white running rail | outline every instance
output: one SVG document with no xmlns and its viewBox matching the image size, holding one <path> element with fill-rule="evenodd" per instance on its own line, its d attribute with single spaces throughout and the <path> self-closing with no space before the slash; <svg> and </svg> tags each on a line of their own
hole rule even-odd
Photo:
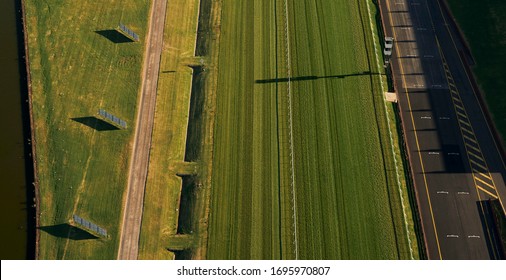
<svg viewBox="0 0 506 280">
<path fill-rule="evenodd" d="M 289 119 L 289 135 L 291 171 L 291 178 L 292 200 L 293 219 L 294 231 L 294 239 L 293 243 L 295 252 L 295 259 L 298 259 L 297 227 L 296 197 L 295 189 L 294 158 L 293 138 L 292 113 L 292 105 L 291 82 L 291 66 L 290 53 L 289 30 L 289 24 L 288 7 L 287 0 L 284 1 L 285 5 L 284 9 L 285 11 L 285 25 L 286 47 L 287 71 L 288 82 L 287 84 Z"/>
<path fill-rule="evenodd" d="M 407 235 L 410 253 L 410 257 L 413 261 L 414 259 L 412 243 L 408 226 L 407 216 L 405 208 L 405 204 L 403 196 L 403 192 L 401 186 L 400 177 L 397 160 L 395 156 L 395 150 L 394 143 L 389 116 L 385 100 L 383 98 L 383 102 L 387 120 L 387 124 L 389 133 L 390 142 L 392 150 L 393 159 L 394 159 L 396 173 L 398 188 L 400 196 L 403 213 L 405 228 Z M 367 7 L 371 30 L 374 46 L 375 51 L 374 51 L 376 59 L 378 73 L 381 73 L 381 66 L 378 54 L 378 47 L 376 41 L 376 35 L 374 32 L 374 26 L 371 14 L 371 10 L 369 0 L 366 0 Z M 382 95 L 385 91 L 384 83 L 382 78 L 380 76 L 380 80 Z"/>
</svg>

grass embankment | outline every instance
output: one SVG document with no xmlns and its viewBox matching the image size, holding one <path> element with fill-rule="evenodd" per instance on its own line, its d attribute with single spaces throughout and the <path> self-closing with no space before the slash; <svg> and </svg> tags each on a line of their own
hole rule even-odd
<svg viewBox="0 0 506 280">
<path fill-rule="evenodd" d="M 117 252 L 122 201 L 126 183 L 138 92 L 140 84 L 145 35 L 148 21 L 149 3 L 145 1 L 89 1 L 75 2 L 49 0 L 45 1 L 26 1 L 27 25 L 32 83 L 34 124 L 37 149 L 37 169 L 40 187 L 40 251 L 38 259 L 114 259 Z M 74 212 L 107 229 L 110 236 L 106 239 L 95 239 L 66 225 Z M 125 130 L 111 130 L 112 127 L 94 118 L 99 108 L 109 111 L 127 122 L 130 127 Z M 125 39 L 112 31 L 121 21 L 140 35 L 141 43 L 119 43 Z"/>
<path fill-rule="evenodd" d="M 197 248 L 201 244 L 206 228 L 202 226 L 204 212 L 205 190 L 202 186 L 205 181 L 206 160 L 202 158 L 203 142 L 206 134 L 204 130 L 203 107 L 205 92 L 205 77 L 209 64 L 205 45 L 196 46 L 197 28 L 200 8 L 200 29 L 204 21 L 209 20 L 210 6 L 201 7 L 200 0 L 178 0 L 168 2 L 162 63 L 159 77 L 154 129 L 145 199 L 139 254 L 140 259 L 202 258 Z M 200 30 L 201 35 L 206 35 L 210 30 Z M 203 4 L 211 5 L 211 1 L 203 1 Z"/>
<path fill-rule="evenodd" d="M 366 1 L 288 1 L 288 34 L 285 34 L 285 1 L 267 1 L 223 1 L 219 66 L 213 173 L 213 184 L 208 249 L 208 257 L 212 259 L 247 259 L 294 258 L 296 252 L 293 234 L 296 220 L 298 257 L 304 259 L 393 259 L 410 257 L 390 141 L 387 126 L 379 75 L 377 69 Z M 288 91 L 288 74 L 291 81 L 296 212 L 296 219 L 293 218 Z M 290 41 L 290 72 L 287 68 L 287 37 Z"/>
<path fill-rule="evenodd" d="M 447 0 L 452 12 L 465 36 L 468 42 L 475 60 L 476 64 L 473 68 L 478 83 L 484 94 L 489 109 L 497 128 L 502 136 L 504 146 L 505 145 L 506 129 L 506 99 L 504 96 L 504 90 L 506 87 L 506 81 L 504 77 L 506 73 L 505 67 L 506 63 L 506 1 L 500 0 L 485 0 L 481 1 L 467 0 Z"/>
</svg>

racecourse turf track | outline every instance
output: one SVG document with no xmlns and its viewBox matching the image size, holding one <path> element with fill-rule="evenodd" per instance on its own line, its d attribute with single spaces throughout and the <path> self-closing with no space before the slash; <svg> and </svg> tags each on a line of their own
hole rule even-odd
<svg viewBox="0 0 506 280">
<path fill-rule="evenodd" d="M 219 57 L 212 195 L 209 226 L 208 259 L 387 259 L 410 258 L 407 238 L 400 200 L 387 124 L 380 80 L 385 78 L 378 71 L 372 37 L 371 23 L 366 1 L 223 1 Z"/>
</svg>

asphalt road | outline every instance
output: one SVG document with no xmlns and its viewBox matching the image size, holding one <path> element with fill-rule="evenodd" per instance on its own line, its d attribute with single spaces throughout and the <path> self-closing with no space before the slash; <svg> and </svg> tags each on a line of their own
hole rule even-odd
<svg viewBox="0 0 506 280">
<path fill-rule="evenodd" d="M 122 226 L 120 236 L 120 246 L 118 250 L 118 259 L 129 260 L 133 260 L 137 259 L 141 225 L 145 187 L 147 176 L 154 117 L 158 78 L 162 48 L 167 0 L 154 0 L 152 5 L 149 29 L 146 38 L 146 50 L 143 71 L 142 88 L 138 105 L 137 120 L 130 166 L 126 200 L 124 205 Z"/>
<path fill-rule="evenodd" d="M 386 36 L 395 37 L 395 42 L 391 63 L 395 86 L 398 96 L 401 117 L 415 189 L 428 259 L 498 259 L 501 254 L 486 205 L 482 202 L 491 199 L 497 199 L 506 204 L 506 189 L 505 184 L 506 168 L 484 114 L 465 68 L 467 50 L 461 41 L 456 28 L 437 0 L 380 0 L 381 15 Z"/>
</svg>

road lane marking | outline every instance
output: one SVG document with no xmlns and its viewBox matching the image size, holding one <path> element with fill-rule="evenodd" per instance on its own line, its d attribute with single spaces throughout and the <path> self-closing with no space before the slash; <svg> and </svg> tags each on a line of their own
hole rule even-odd
<svg viewBox="0 0 506 280">
<path fill-rule="evenodd" d="M 441 260 L 443 259 L 440 246 L 439 239 L 432 206 L 431 201 L 430 192 L 429 194 L 427 179 L 425 174 L 425 170 L 420 149 L 419 141 L 413 114 L 412 112 L 412 108 L 409 96 L 409 90 L 406 88 L 405 90 L 412 123 L 414 129 L 415 141 L 417 148 L 422 171 L 422 176 L 424 180 L 424 183 L 428 200 L 429 208 L 431 216 L 432 223 L 439 257 Z M 407 86 L 403 65 L 400 61 L 399 64 L 402 78 L 402 82 Z M 389 12 L 388 14 L 389 21 L 391 26 L 393 26 L 392 16 Z M 391 11 L 390 6 L 390 2 L 386 0 L 386 4 L 389 11 Z M 398 37 L 397 36 L 395 28 L 391 28 L 394 34 L 394 37 Z M 396 51 L 399 53 L 399 48 L 398 44 L 395 44 Z"/>
<path fill-rule="evenodd" d="M 485 161 L 484 160 L 482 157 L 482 156 L 475 154 L 474 152 L 468 151 L 468 154 L 481 161 Z"/>
<path fill-rule="evenodd" d="M 481 164 L 471 159 L 469 159 L 470 162 L 475 165 L 483 169 L 483 170 L 487 170 L 487 168 Z"/>
<path fill-rule="evenodd" d="M 478 235 L 469 235 L 468 238 L 482 238 Z"/>
<path fill-rule="evenodd" d="M 479 181 L 483 184 L 484 184 L 490 188 L 495 190 L 495 187 L 488 183 L 476 176 L 474 176 L 475 179 Z"/>
<path fill-rule="evenodd" d="M 480 186 L 477 185 L 476 187 L 480 190 L 486 193 L 490 196 L 496 199 L 498 198 L 498 197 L 485 189 Z"/>
<path fill-rule="evenodd" d="M 480 150 L 469 143 L 467 142 L 465 142 L 466 146 L 467 146 L 477 152 L 481 154 L 481 151 Z M 468 139 L 471 140 L 473 139 Z"/>
<path fill-rule="evenodd" d="M 466 113 L 465 108 L 463 108 L 462 106 L 456 109 L 458 110 L 455 111 L 459 112 L 465 116 Z M 460 102 L 460 96 L 459 98 L 457 94 L 456 97 Z"/>
<path fill-rule="evenodd" d="M 449 194 L 449 192 L 447 191 L 437 191 L 437 194 Z"/>
<path fill-rule="evenodd" d="M 492 179 L 485 174 L 486 173 L 488 172 L 488 170 L 479 170 L 479 167 L 477 166 L 475 166 L 471 164 L 471 167 L 472 171 L 477 173 L 489 179 Z"/>
<path fill-rule="evenodd" d="M 467 120 L 467 116 L 460 112 L 461 111 L 456 111 L 459 116 L 466 120 Z"/>
<path fill-rule="evenodd" d="M 476 140 L 471 138 L 468 136 L 464 134 L 462 134 L 463 137 L 472 142 L 476 144 L 477 144 Z M 481 151 L 476 148 L 473 147 L 473 149 L 474 149 L 480 152 L 481 154 Z"/>
<path fill-rule="evenodd" d="M 457 194 L 462 195 L 469 195 L 469 192 L 457 192 Z"/>
<path fill-rule="evenodd" d="M 456 92 L 455 93 L 456 96 L 452 95 L 452 99 L 458 102 L 459 103 L 461 103 L 461 101 L 458 96 Z M 459 104 L 454 103 L 454 105 L 458 108 L 462 110 L 464 110 L 464 108 Z"/>
<path fill-rule="evenodd" d="M 466 121 L 460 118 L 458 118 L 458 121 L 462 124 L 469 126 L 470 126 L 469 122 Z"/>
<path fill-rule="evenodd" d="M 470 130 L 466 128 L 462 127 L 461 127 L 463 131 L 467 133 L 472 136 L 474 136 L 474 133 Z"/>
<path fill-rule="evenodd" d="M 445 236 L 448 238 L 459 238 L 459 235 L 453 234 L 449 234 Z"/>
<path fill-rule="evenodd" d="M 449 70 L 449 67 L 444 56 L 443 52 L 436 34 L 434 34 L 439 51 L 445 68 Z M 478 199 L 481 200 L 481 195 L 478 189 L 482 190 L 482 188 L 478 186 L 474 175 L 473 180 L 475 184 L 475 188 L 477 193 Z M 429 7 L 426 1 L 425 5 L 429 14 L 434 30 L 435 30 L 434 26 L 434 22 Z M 491 235 L 488 224 L 487 220 L 485 218 L 485 225 L 489 239 L 491 239 Z M 455 52 L 456 50 L 458 54 L 458 49 L 454 41 L 451 33 L 448 26 L 446 26 L 455 48 Z M 446 24 L 446 19 L 442 12 L 441 6 L 439 1 L 435 1 L 439 4 L 441 14 Z M 483 206 L 480 202 L 481 215 L 485 215 L 485 211 Z M 481 149 L 480 144 L 474 141 L 478 147 L 481 154 Z M 484 191 L 492 196 L 497 198 L 497 196 L 492 195 L 490 192 Z M 504 206 L 499 198 L 502 207 L 504 212 L 505 210 Z M 494 258 L 498 258 L 496 256 L 495 250 L 493 250 Z M 469 162 L 469 156 L 467 153 L 467 145 L 466 148 L 466 154 Z M 465 69 L 465 67 L 459 55 L 459 58 Z M 474 131 L 471 125 L 469 124 L 471 131 Z M 447 76 L 452 76 L 450 72 Z M 495 185 L 494 181 L 492 180 L 490 181 Z M 462 106 L 464 106 L 464 104 L 461 100 Z M 473 132 L 473 137 L 476 138 Z M 459 93 L 456 94 L 460 97 L 460 96 Z M 467 71 L 465 71 L 465 72 L 467 76 Z M 464 108 L 464 112 L 467 113 Z M 488 167 L 487 170 L 488 173 Z"/>
<path fill-rule="evenodd" d="M 439 8 L 439 12 L 443 19 L 447 30 L 452 42 L 455 51 L 458 52 L 458 48 L 448 24 L 441 5 L 440 1 L 436 1 Z M 467 71 L 464 71 L 469 84 L 475 96 L 480 93 L 475 92 L 475 89 Z M 506 214 L 506 209 L 504 204 L 501 198 L 498 193 L 498 198 L 502 208 Z M 458 57 L 462 67 L 465 69 L 465 64 L 462 58 L 459 53 Z M 499 150 L 498 145 L 494 137 L 491 137 L 496 147 L 496 151 L 500 154 Z M 478 107 L 479 107 L 483 117 L 486 119 L 483 110 L 482 106 L 478 102 Z M 500 156 L 501 161 L 504 168 L 506 168 L 506 165 L 502 156 Z M 489 124 L 485 122 L 489 131 L 491 135 L 493 134 Z M 432 15 L 426 3 L 429 14 L 432 20 Z M 477 143 L 478 147 L 481 149 L 479 146 L 479 143 Z M 483 206 L 482 209 L 483 211 Z M 487 230 L 488 232 L 488 227 Z M 490 233 L 489 236 L 490 238 Z"/>
<path fill-rule="evenodd" d="M 472 168 L 473 173 L 476 173 L 474 174 L 479 175 L 486 178 L 490 180 L 493 179 L 488 175 L 486 174 L 481 171 L 479 171 L 474 168 Z"/>
</svg>

